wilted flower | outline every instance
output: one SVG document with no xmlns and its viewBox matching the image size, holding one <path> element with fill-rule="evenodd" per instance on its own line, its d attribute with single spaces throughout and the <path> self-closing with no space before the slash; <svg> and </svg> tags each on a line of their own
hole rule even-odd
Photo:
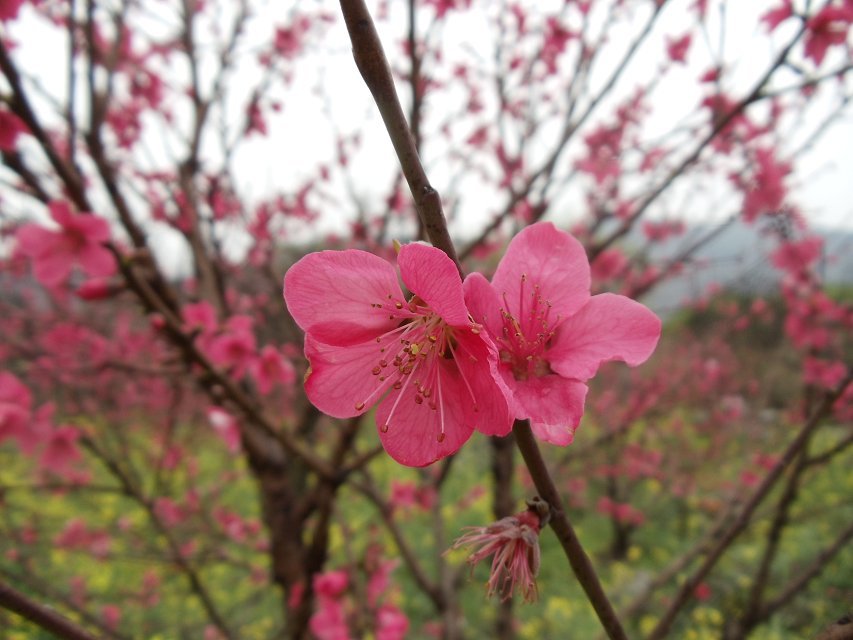
<svg viewBox="0 0 853 640">
<path fill-rule="evenodd" d="M 533 602 L 538 595 L 536 580 L 540 564 L 539 536 L 541 527 L 540 516 L 530 509 L 514 516 L 503 518 L 485 527 L 468 527 L 468 532 L 455 541 L 450 549 L 457 549 L 468 546 L 476 547 L 467 561 L 471 566 L 492 555 L 491 573 L 488 582 L 488 597 L 498 593 L 503 601 L 512 597 L 514 591 L 517 585 L 527 602 Z"/>
</svg>

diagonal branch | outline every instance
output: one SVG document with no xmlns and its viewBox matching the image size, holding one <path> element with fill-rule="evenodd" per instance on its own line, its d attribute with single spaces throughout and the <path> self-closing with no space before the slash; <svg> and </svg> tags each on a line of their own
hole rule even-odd
<svg viewBox="0 0 853 640">
<path fill-rule="evenodd" d="M 19 615 L 59 638 L 66 640 L 97 640 L 96 637 L 67 618 L 47 607 L 32 600 L 24 594 L 19 592 L 3 582 L 0 582 L 0 607 L 7 609 Z"/>
<path fill-rule="evenodd" d="M 461 278 L 462 270 L 454 247 L 450 238 L 439 195 L 429 182 L 419 157 L 416 142 L 409 127 L 396 91 L 390 68 L 371 17 L 363 0 L 339 0 L 353 48 L 353 55 L 357 66 L 376 103 L 413 196 L 420 219 L 431 243 L 443 251 L 455 262 Z"/>
<path fill-rule="evenodd" d="M 513 430 L 517 443 L 540 497 L 549 504 L 551 515 L 550 524 L 562 546 L 578 581 L 584 590 L 610 640 L 627 640 L 627 636 L 611 604 L 606 595 L 589 558 L 583 548 L 562 506 L 562 501 L 553 480 L 548 471 L 527 420 L 516 420 Z"/>
<path fill-rule="evenodd" d="M 733 541 L 748 525 L 755 511 L 767 496 L 787 467 L 799 453 L 814 431 L 831 409 L 834 403 L 848 387 L 853 379 L 852 370 L 839 387 L 826 395 L 789 445 L 775 466 L 770 471 L 745 504 L 731 526 L 720 538 L 715 546 L 709 553 L 701 565 L 682 585 L 678 592 L 672 599 L 669 607 L 659 621 L 657 625 L 648 636 L 646 640 L 660 640 L 667 635 L 679 612 L 690 599 L 696 587 L 710 572 Z"/>
</svg>

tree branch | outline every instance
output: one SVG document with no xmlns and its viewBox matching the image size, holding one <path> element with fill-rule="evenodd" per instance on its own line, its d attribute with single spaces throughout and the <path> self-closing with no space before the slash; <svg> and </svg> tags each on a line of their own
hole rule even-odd
<svg viewBox="0 0 853 640">
<path fill-rule="evenodd" d="M 517 443 L 540 497 L 548 503 L 551 511 L 550 524 L 562 546 L 578 581 L 584 590 L 610 640 L 627 640 L 627 636 L 613 608 L 604 591 L 599 579 L 570 522 L 562 507 L 562 501 L 554 482 L 548 471 L 527 420 L 516 420 L 513 430 Z"/>
<path fill-rule="evenodd" d="M 462 271 L 455 249 L 450 238 L 439 194 L 430 184 L 420 160 L 415 140 L 410 130 L 397 95 L 392 75 L 374 24 L 363 0 L 339 0 L 353 47 L 353 56 L 360 72 L 377 105 L 414 199 L 419 216 L 431 243 L 443 251 L 455 262 L 461 278 Z"/>
</svg>

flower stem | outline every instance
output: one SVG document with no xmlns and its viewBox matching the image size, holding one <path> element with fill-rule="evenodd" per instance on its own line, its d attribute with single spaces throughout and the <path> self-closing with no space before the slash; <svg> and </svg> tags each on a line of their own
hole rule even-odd
<svg viewBox="0 0 853 640">
<path fill-rule="evenodd" d="M 446 253 L 456 265 L 461 277 L 462 271 L 456 251 L 451 241 L 438 192 L 431 186 L 419 157 L 416 140 L 409 127 L 397 94 L 390 68 L 370 14 L 363 0 L 339 0 L 352 45 L 356 65 L 373 97 L 387 130 L 415 202 L 418 214 L 432 244 Z"/>
<path fill-rule="evenodd" d="M 603 590 L 601 583 L 566 514 L 562 508 L 562 501 L 552 478 L 548 471 L 527 420 L 516 420 L 513 429 L 517 444 L 540 497 L 548 503 L 551 511 L 550 524 L 562 546 L 578 581 L 584 590 L 610 640 L 627 640 L 627 636 L 619 620 L 615 611 Z"/>
</svg>

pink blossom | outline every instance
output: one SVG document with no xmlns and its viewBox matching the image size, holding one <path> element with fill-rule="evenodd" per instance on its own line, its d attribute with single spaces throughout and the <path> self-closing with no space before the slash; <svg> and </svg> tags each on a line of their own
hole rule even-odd
<svg viewBox="0 0 853 640">
<path fill-rule="evenodd" d="M 106 221 L 93 215 L 74 214 L 68 204 L 63 201 L 53 201 L 48 206 L 54 221 L 60 226 L 59 230 L 50 230 L 36 224 L 26 224 L 17 231 L 17 238 L 21 252 L 32 259 L 36 278 L 46 287 L 55 287 L 66 281 L 74 264 L 78 265 L 89 275 L 95 277 L 112 275 L 115 271 L 115 262 L 112 255 L 102 244 L 110 239 L 109 225 Z"/>
<path fill-rule="evenodd" d="M 27 131 L 26 125 L 14 114 L 0 107 L 0 151 L 14 151 L 17 139 L 19 135 Z M 0 19 L 2 19 L 2 4 L 0 4 Z M 5 0 L 0 0 L 1 3 Z"/>
<path fill-rule="evenodd" d="M 529 418 L 534 432 L 541 439 L 559 445 L 569 444 L 582 415 L 587 388 L 584 382 L 595 375 L 601 362 L 617 359 L 636 367 L 652 354 L 660 335 L 661 321 L 644 306 L 623 296 L 606 293 L 590 297 L 590 268 L 583 247 L 574 237 L 548 223 L 538 223 L 525 229 L 512 240 L 490 284 L 481 274 L 472 274 L 465 281 L 466 300 L 474 320 L 482 323 L 498 347 L 500 356 L 499 372 L 509 391 L 510 409 L 517 418 Z"/>
<path fill-rule="evenodd" d="M 476 546 L 475 550 L 467 561 L 472 566 L 493 555 L 490 576 L 488 582 L 488 597 L 499 593 L 503 601 L 511 598 L 517 586 L 527 601 L 533 601 L 539 596 L 535 579 L 540 565 L 540 552 L 539 543 L 540 523 L 539 516 L 529 510 L 510 517 L 506 517 L 486 527 L 468 527 L 468 532 L 455 541 L 450 549 L 456 549 L 466 546 Z"/>
<path fill-rule="evenodd" d="M 318 640 L 349 640 L 350 636 L 343 604 L 342 598 L 349 584 L 349 579 L 347 573 L 343 571 L 329 571 L 313 577 L 313 585 L 318 601 L 317 609 L 309 621 L 310 630 Z"/>
<path fill-rule="evenodd" d="M 390 576 L 398 564 L 397 560 L 378 561 L 378 565 L 369 578 L 366 589 L 367 593 L 367 602 L 370 607 L 375 607 L 383 593 L 387 590 L 390 584 Z"/>
<path fill-rule="evenodd" d="M 703 602 L 707 601 L 711 598 L 712 592 L 710 586 L 705 582 L 701 582 L 694 588 L 694 595 L 698 600 Z"/>
<path fill-rule="evenodd" d="M 823 239 L 817 236 L 810 236 L 797 241 L 786 242 L 773 252 L 771 259 L 774 266 L 791 274 L 795 275 L 811 266 L 821 255 L 823 248 Z"/>
<path fill-rule="evenodd" d="M 228 449 L 232 453 L 237 453 L 240 449 L 241 443 L 239 426 L 236 420 L 231 414 L 220 408 L 216 407 L 212 407 L 207 412 L 208 419 L 212 427 L 222 439 Z"/>
<path fill-rule="evenodd" d="M 53 544 L 58 547 L 68 549 L 85 550 L 100 558 L 104 558 L 109 552 L 111 545 L 111 539 L 105 531 L 90 529 L 82 518 L 73 518 L 66 523 L 62 531 L 54 537 Z"/>
<path fill-rule="evenodd" d="M 42 468 L 56 474 L 62 475 L 68 471 L 70 465 L 82 457 L 76 443 L 80 436 L 80 432 L 72 426 L 61 426 L 51 431 L 46 441 L 39 463 Z"/>
<path fill-rule="evenodd" d="M 425 466 L 457 451 L 476 429 L 490 435 L 505 435 L 512 429 L 504 391 L 497 380 L 497 361 L 494 345 L 468 314 L 460 279 L 454 263 L 439 249 L 416 243 L 401 247 L 397 261 L 403 281 L 414 296 L 405 299 L 392 266 L 380 257 L 358 250 L 326 251 L 307 255 L 289 269 L 284 280 L 284 298 L 295 321 L 306 332 L 305 350 L 310 366 L 305 382 L 306 396 L 322 411 L 338 419 L 360 415 L 378 402 L 376 417 L 381 442 L 391 457 L 407 466 Z"/>
<path fill-rule="evenodd" d="M 253 360 L 249 366 L 249 371 L 254 379 L 261 394 L 268 394 L 276 384 L 290 385 L 296 380 L 296 374 L 293 366 L 273 345 L 266 345 L 262 350 L 259 357 Z"/>
<path fill-rule="evenodd" d="M 557 70 L 557 62 L 560 56 L 566 49 L 568 43 L 574 38 L 579 36 L 563 26 L 556 17 L 549 17 L 546 24 L 545 39 L 539 58 L 545 63 L 548 74 L 554 74 Z"/>
<path fill-rule="evenodd" d="M 0 23 L 8 21 L 16 18 L 20 8 L 23 4 L 25 0 L 0 0 Z"/>
<path fill-rule="evenodd" d="M 587 155 L 577 160 L 574 166 L 579 170 L 592 175 L 597 185 L 602 185 L 608 180 L 618 178 L 621 172 L 620 159 L 623 131 L 622 127 L 602 126 L 587 135 L 584 140 L 587 148 Z"/>
<path fill-rule="evenodd" d="M 828 389 L 834 389 L 839 386 L 847 373 L 847 369 L 842 361 L 829 361 L 813 357 L 807 357 L 804 364 L 804 378 L 807 383 Z"/>
<path fill-rule="evenodd" d="M 782 0 L 781 5 L 768 11 L 761 17 L 760 21 L 766 24 L 770 32 L 774 31 L 780 23 L 793 16 L 793 9 L 791 0 Z"/>
<path fill-rule="evenodd" d="M 319 598 L 317 609 L 309 620 L 309 628 L 317 640 L 350 640 L 351 636 L 347 625 L 345 612 L 343 604 L 338 599 Z"/>
<path fill-rule="evenodd" d="M 79 286 L 75 292 L 80 299 L 88 301 L 94 301 L 107 299 L 112 297 L 124 289 L 123 285 L 108 278 L 93 278 L 86 281 Z"/>
<path fill-rule="evenodd" d="M 677 39 L 667 39 L 666 50 L 667 48 L 667 54 L 671 61 L 681 63 L 686 63 L 686 56 L 689 50 L 691 42 L 691 34 L 689 33 Z"/>
<path fill-rule="evenodd" d="M 349 579 L 348 575 L 345 571 L 338 570 L 334 571 L 328 571 L 322 574 L 316 575 L 313 580 L 313 586 L 315 591 L 319 596 L 323 596 L 329 598 L 339 598 L 346 590 L 349 583 Z"/>
<path fill-rule="evenodd" d="M 30 419 L 32 399 L 29 389 L 21 383 L 17 377 L 5 371 L 0 371 L 0 443 L 9 438 L 19 438 L 28 427 Z"/>
<path fill-rule="evenodd" d="M 591 265 L 592 275 L 596 280 L 608 280 L 616 277 L 623 272 L 629 263 L 628 259 L 622 251 L 616 248 L 611 248 L 603 251 L 598 255 Z"/>
<path fill-rule="evenodd" d="M 103 606 L 101 609 L 101 613 L 102 619 L 106 627 L 113 631 L 117 631 L 121 620 L 121 609 L 115 605 L 108 604 Z"/>
<path fill-rule="evenodd" d="M 813 60 L 816 65 L 821 64 L 829 47 L 836 45 L 843 45 L 847 39 L 847 34 L 853 20 L 853 7 L 846 6 L 838 7 L 830 5 L 826 6 L 808 20 L 804 44 L 805 55 Z"/>
<path fill-rule="evenodd" d="M 792 168 L 790 163 L 777 160 L 773 149 L 761 148 L 756 151 L 755 158 L 756 164 L 751 181 L 747 184 L 743 185 L 745 193 L 743 208 L 744 216 L 749 223 L 755 220 L 757 216 L 763 213 L 774 213 L 782 209 L 787 195 L 787 188 L 784 183 Z M 742 179 L 738 176 L 734 180 L 737 185 Z"/>
<path fill-rule="evenodd" d="M 247 316 L 232 316 L 228 321 L 224 330 L 221 334 L 211 339 L 208 348 L 211 360 L 217 365 L 231 370 L 233 376 L 239 379 L 244 375 L 255 358 L 256 350 L 256 340 L 252 328 L 252 318 Z"/>
<path fill-rule="evenodd" d="M 160 497 L 155 499 L 154 504 L 154 510 L 158 518 L 168 527 L 173 527 L 179 524 L 185 520 L 187 515 L 184 510 L 172 499 L 167 497 Z"/>
<path fill-rule="evenodd" d="M 404 613 L 396 607 L 389 604 L 385 604 L 378 610 L 376 618 L 376 640 L 403 640 L 406 636 L 409 625 L 408 619 Z"/>
</svg>

